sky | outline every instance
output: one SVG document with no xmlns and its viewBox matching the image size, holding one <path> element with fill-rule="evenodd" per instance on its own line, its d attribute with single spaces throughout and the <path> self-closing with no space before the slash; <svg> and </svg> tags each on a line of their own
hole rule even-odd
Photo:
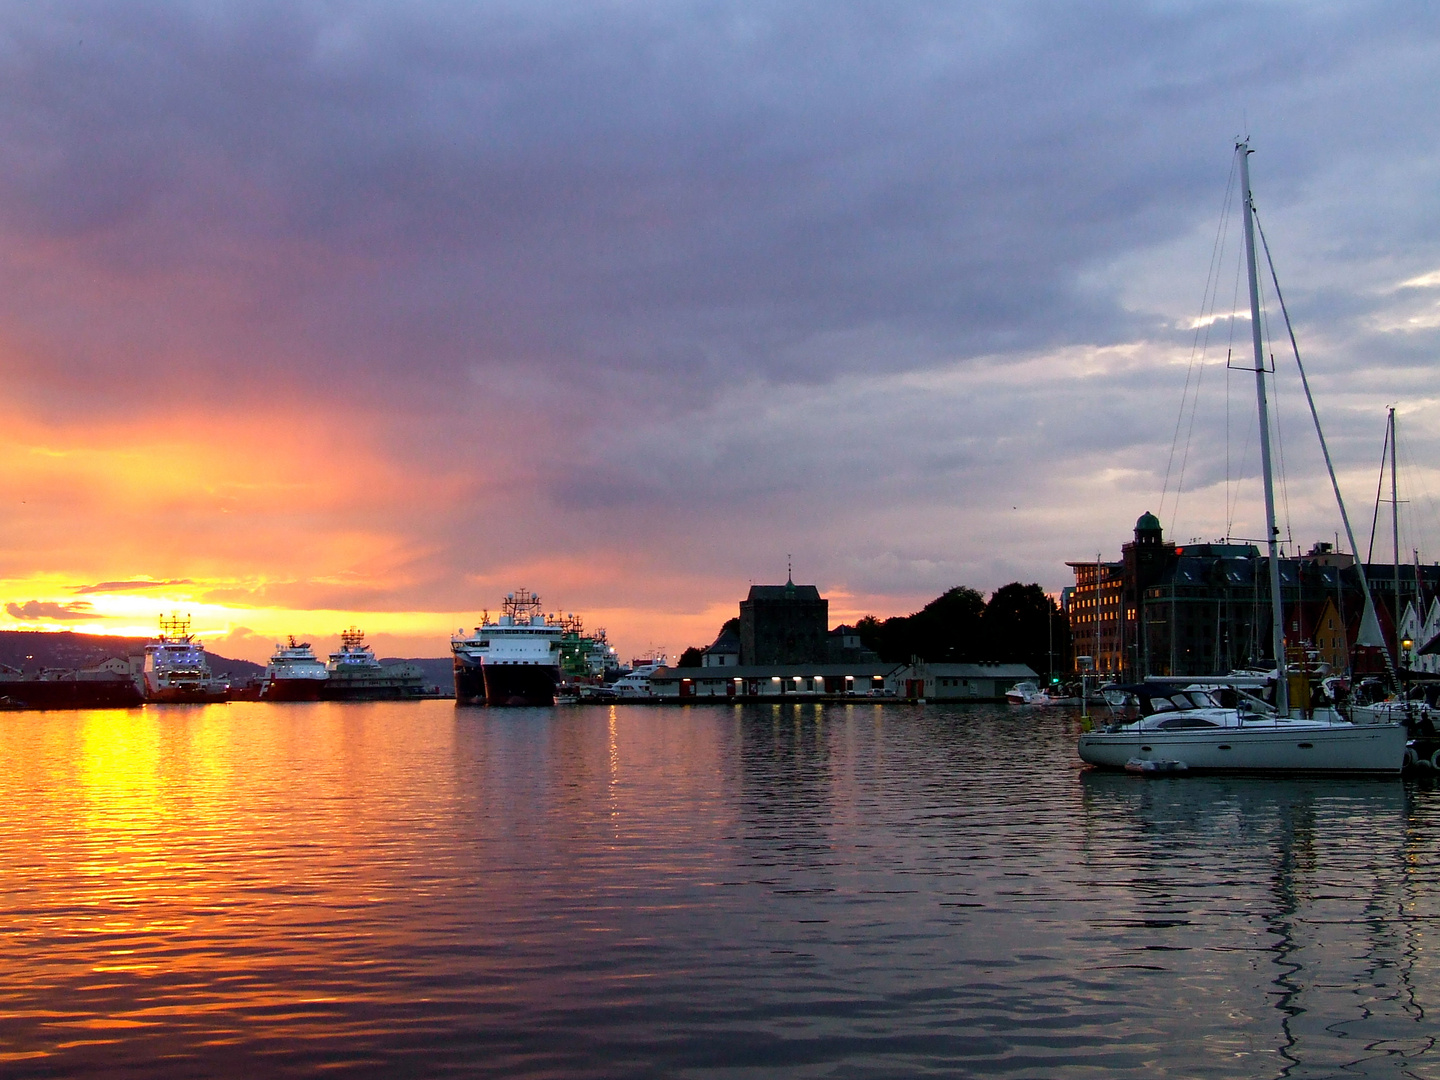
<svg viewBox="0 0 1440 1080">
<path fill-rule="evenodd" d="M 721 3 L 53 2 L 0 10 L 0 628 L 149 634 L 161 612 L 183 612 L 216 652 L 261 661 L 287 632 L 328 647 L 358 624 L 382 655 L 446 656 L 449 636 L 519 586 L 607 631 L 623 656 L 708 644 L 752 583 L 817 583 L 834 621 L 909 613 L 954 585 L 1070 584 L 1068 561 L 1114 556 L 1147 509 L 1176 540 L 1263 536 L 1254 414 L 1251 364 L 1231 178 L 1236 138 L 1249 136 L 1254 195 L 1362 549 L 1368 545 L 1387 406 L 1399 410 L 1403 550 L 1440 559 L 1436 360 L 1440 340 L 1440 10 L 1427 3 Z M 1340 527 L 1271 288 L 1264 323 L 1277 359 L 1282 531 L 1294 547 L 1334 538 Z"/>
</svg>

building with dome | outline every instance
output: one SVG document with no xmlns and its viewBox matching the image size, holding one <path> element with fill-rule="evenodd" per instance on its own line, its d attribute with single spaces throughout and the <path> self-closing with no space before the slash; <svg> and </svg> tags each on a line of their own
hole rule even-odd
<svg viewBox="0 0 1440 1080">
<path fill-rule="evenodd" d="M 1268 564 L 1257 545 L 1221 541 L 1180 545 L 1165 540 L 1159 519 L 1148 511 L 1136 521 L 1132 541 L 1124 545 L 1118 562 L 1099 559 L 1068 562 L 1077 579 L 1067 601 L 1077 657 L 1092 656 L 1097 673 L 1127 681 L 1152 675 L 1189 677 L 1219 674 L 1250 665 L 1272 665 Z M 1279 559 L 1286 642 L 1321 649 L 1341 666 L 1352 651 L 1364 601 L 1354 557 L 1318 542 L 1305 553 Z M 1401 566 L 1398 598 L 1395 593 L 1396 570 L 1391 566 L 1366 566 L 1381 626 L 1394 649 L 1394 611 L 1414 602 L 1421 611 L 1440 592 L 1440 566 Z M 1331 640 L 1342 629 L 1349 635 L 1346 642 Z"/>
<path fill-rule="evenodd" d="M 1162 523 L 1148 510 L 1136 522 L 1132 541 L 1123 546 L 1120 562 L 1097 560 L 1068 562 L 1077 580 L 1070 597 L 1069 614 L 1076 656 L 1092 656 L 1095 670 L 1103 675 L 1127 678 L 1146 669 L 1140 614 L 1144 592 L 1162 578 L 1173 561 L 1177 547 L 1163 539 Z"/>
</svg>

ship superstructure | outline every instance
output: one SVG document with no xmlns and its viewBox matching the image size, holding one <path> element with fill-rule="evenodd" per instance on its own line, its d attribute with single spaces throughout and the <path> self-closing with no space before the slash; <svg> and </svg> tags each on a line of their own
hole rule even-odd
<svg viewBox="0 0 1440 1080">
<path fill-rule="evenodd" d="M 144 682 L 147 700 L 158 703 L 198 703 L 223 701 L 227 698 L 228 684 L 211 673 L 204 647 L 190 631 L 190 618 L 173 615 L 168 618 L 160 617 L 160 635 L 145 646 Z"/>
<path fill-rule="evenodd" d="M 545 616 L 538 596 L 522 588 L 505 596 L 500 616 L 492 622 L 487 611 L 471 634 L 461 630 L 451 638 L 457 705 L 477 704 L 498 705 L 553 705 L 560 672 L 561 649 L 565 628 L 561 620 Z"/>
<path fill-rule="evenodd" d="M 325 664 L 318 659 L 309 642 L 300 642 L 291 634 L 287 644 L 277 644 L 268 664 L 260 696 L 263 700 L 278 701 L 316 701 L 321 699 L 329 673 Z"/>
<path fill-rule="evenodd" d="M 652 698 L 651 676 L 661 668 L 667 666 L 668 659 L 666 655 L 661 654 L 657 656 L 631 659 L 629 671 L 610 686 L 610 690 L 619 697 L 646 699 Z"/>
<path fill-rule="evenodd" d="M 322 696 L 328 700 L 389 700 L 424 696 L 423 674 L 417 666 L 409 663 L 383 664 L 377 659 L 372 648 L 366 643 L 363 631 L 353 626 L 342 632 L 340 648 L 329 655 L 326 665 L 327 679 L 323 685 Z"/>
<path fill-rule="evenodd" d="M 568 614 L 559 620 L 562 630 L 560 642 L 560 676 L 562 684 L 570 686 L 599 685 L 603 683 L 606 672 L 618 667 L 616 650 L 608 642 L 605 629 L 601 628 L 589 634 L 585 632 L 581 616 Z"/>
</svg>

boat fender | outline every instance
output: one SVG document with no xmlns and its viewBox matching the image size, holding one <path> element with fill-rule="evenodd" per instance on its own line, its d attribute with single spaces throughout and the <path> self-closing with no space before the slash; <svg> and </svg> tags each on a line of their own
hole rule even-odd
<svg viewBox="0 0 1440 1080">
<path fill-rule="evenodd" d="M 1402 764 L 1402 769 L 1408 769 L 1416 766 L 1419 760 L 1418 755 L 1414 748 L 1407 746 L 1404 752 Z"/>
<path fill-rule="evenodd" d="M 1431 767 L 1440 772 L 1440 748 L 1437 748 L 1432 754 L 1428 760 Z"/>
</svg>

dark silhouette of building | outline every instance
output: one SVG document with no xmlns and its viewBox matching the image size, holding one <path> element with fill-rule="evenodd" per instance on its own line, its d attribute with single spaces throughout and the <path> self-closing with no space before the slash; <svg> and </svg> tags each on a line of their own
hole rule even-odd
<svg viewBox="0 0 1440 1080">
<path fill-rule="evenodd" d="M 1158 676 L 1198 676 L 1218 674 L 1253 665 L 1273 666 L 1268 560 L 1255 545 L 1218 542 L 1178 545 L 1163 540 L 1159 520 L 1147 512 L 1136 523 L 1133 542 L 1124 545 L 1120 562 L 1071 561 L 1077 582 L 1069 597 L 1077 655 L 1094 655 L 1098 671 L 1128 679 Z M 1329 543 L 1318 543 L 1302 556 L 1281 557 L 1279 566 L 1286 647 L 1322 646 L 1330 658 L 1353 652 L 1364 598 L 1354 556 L 1335 552 Z M 1395 597 L 1393 566 L 1373 564 L 1365 568 L 1381 627 L 1394 655 L 1394 610 L 1417 600 L 1421 609 L 1440 587 L 1440 566 L 1400 566 L 1400 595 Z M 1343 650 L 1332 637 L 1343 631 L 1349 640 Z"/>
<path fill-rule="evenodd" d="M 739 619 L 731 619 L 725 623 L 715 641 L 702 655 L 701 667 L 731 667 L 738 666 L 740 653 Z"/>
<path fill-rule="evenodd" d="M 752 585 L 746 600 L 741 602 L 739 619 L 740 665 L 768 665 L 825 662 L 827 655 L 828 620 L 828 601 L 822 598 L 815 585 L 797 585 L 788 579 L 785 585 Z"/>
<path fill-rule="evenodd" d="M 826 641 L 827 663 L 871 663 L 880 661 L 878 654 L 864 646 L 858 630 L 852 626 L 842 624 L 829 632 Z"/>
</svg>

